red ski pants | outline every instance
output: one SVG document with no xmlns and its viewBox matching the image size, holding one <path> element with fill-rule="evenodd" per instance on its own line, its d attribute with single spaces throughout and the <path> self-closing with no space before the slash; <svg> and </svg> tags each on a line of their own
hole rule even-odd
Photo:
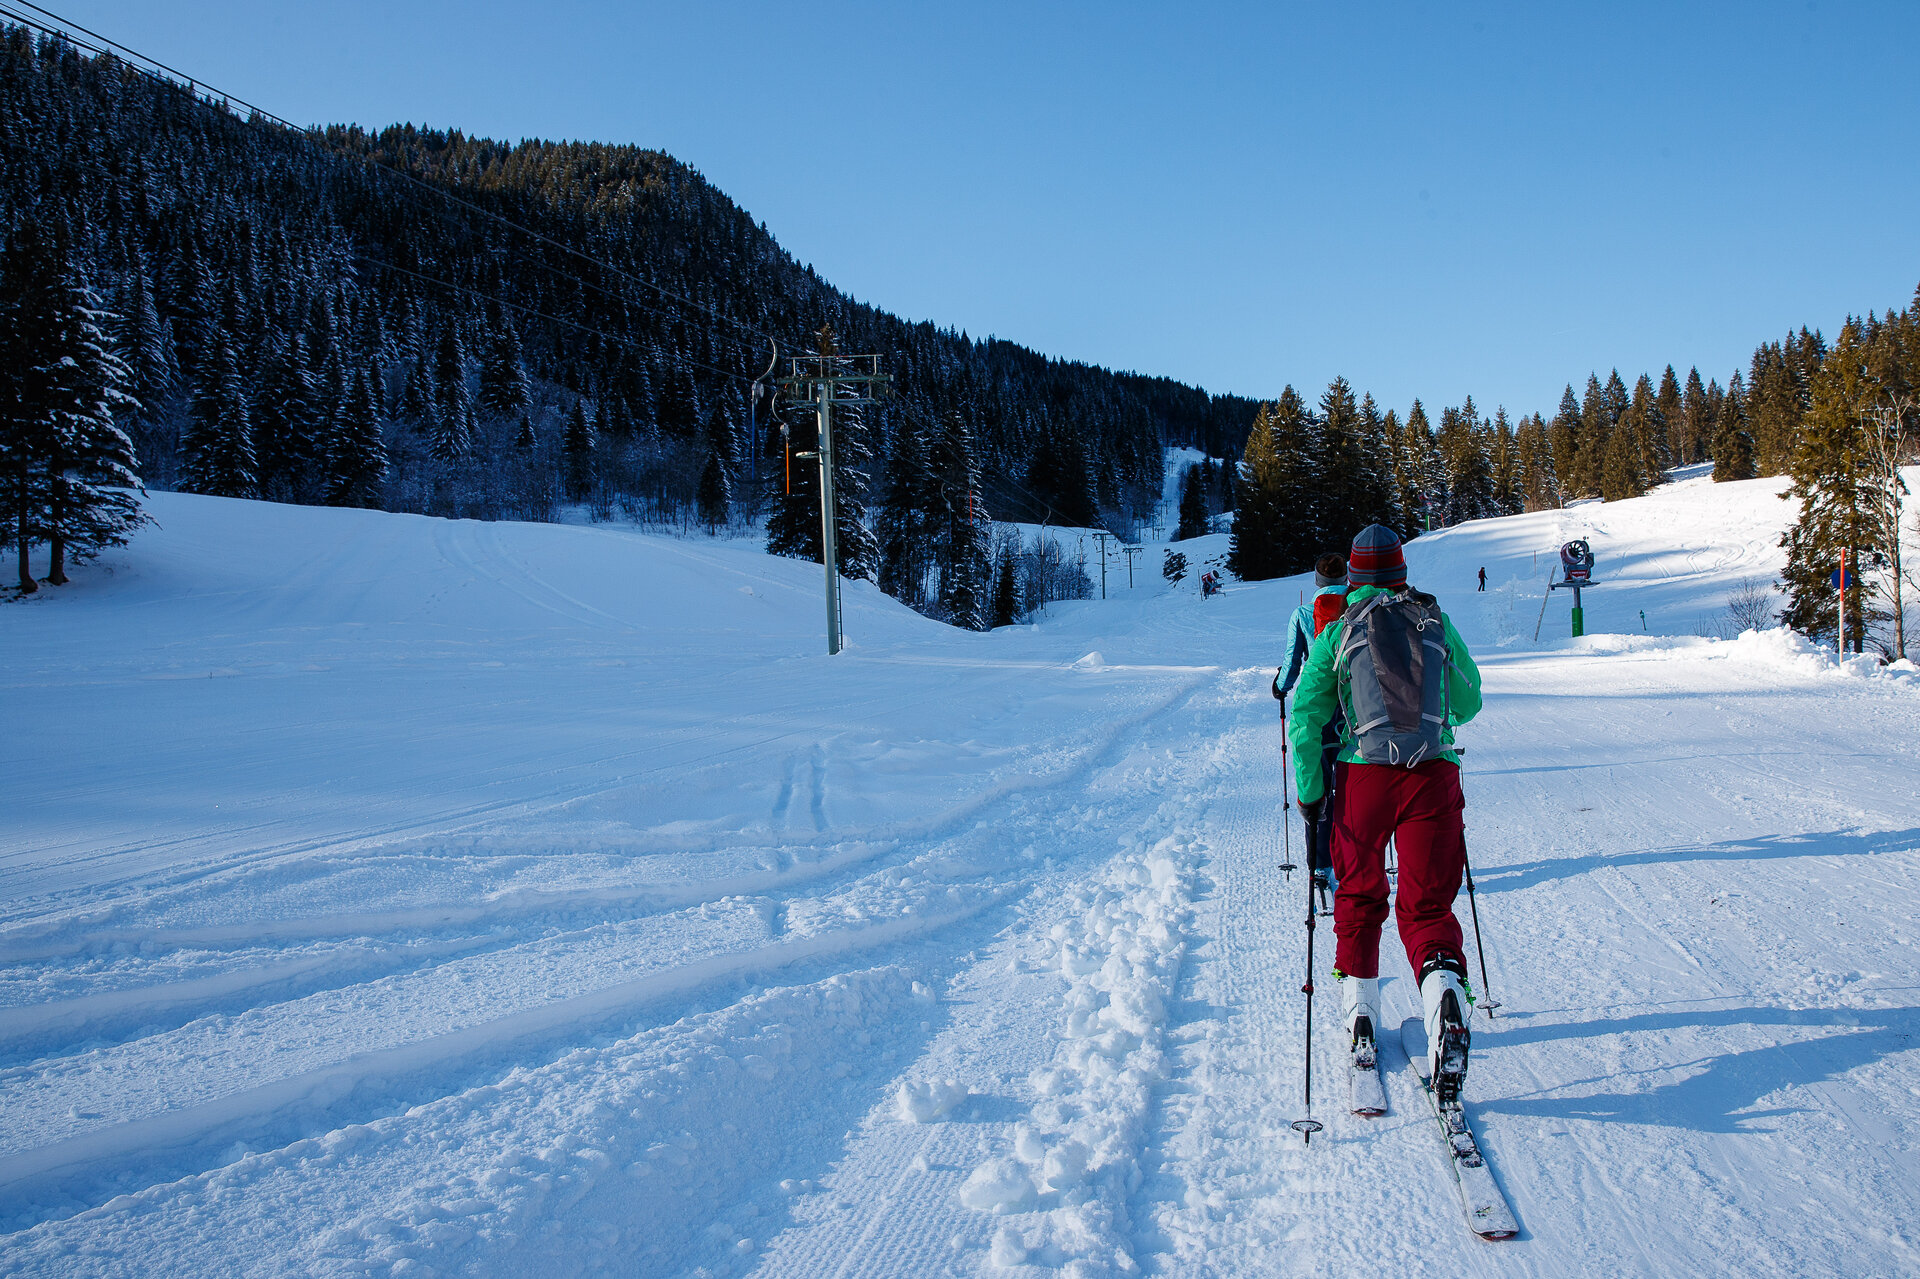
<svg viewBox="0 0 1920 1279">
<path fill-rule="evenodd" d="M 1415 973 L 1436 950 L 1462 957 L 1462 930 L 1453 910 L 1465 863 L 1463 819 L 1464 800 L 1457 765 L 1440 759 L 1409 769 L 1361 763 L 1337 763 L 1333 855 L 1338 882 L 1335 898 L 1336 968 L 1346 976 L 1378 977 L 1380 932 L 1388 914 L 1388 882 L 1383 851 L 1390 837 L 1395 839 L 1399 867 L 1395 911 L 1402 942 Z"/>
</svg>

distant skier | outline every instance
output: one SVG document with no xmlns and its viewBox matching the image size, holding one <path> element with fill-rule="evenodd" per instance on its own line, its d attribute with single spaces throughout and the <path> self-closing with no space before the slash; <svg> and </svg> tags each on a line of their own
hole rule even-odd
<svg viewBox="0 0 1920 1279">
<path fill-rule="evenodd" d="M 1463 796 L 1450 726 L 1470 721 L 1481 707 L 1480 675 L 1461 637 L 1432 597 L 1410 589 L 1401 541 L 1392 530 L 1373 524 L 1356 536 L 1349 555 L 1346 612 L 1315 639 L 1298 684 L 1290 726 L 1299 795 L 1303 805 L 1325 793 L 1318 749 L 1324 727 L 1343 716 L 1341 751 L 1334 771 L 1333 864 L 1339 882 L 1335 897 L 1336 975 L 1341 981 L 1346 1025 L 1356 1046 L 1371 1053 L 1379 1012 L 1379 936 L 1389 908 L 1383 849 L 1392 837 L 1398 852 L 1397 916 L 1401 940 L 1420 983 L 1436 1095 L 1445 1103 L 1457 1096 L 1468 1065 L 1468 993 L 1461 929 L 1452 909 L 1464 868 Z"/>
<path fill-rule="evenodd" d="M 1478 592 L 1485 592 L 1486 576 L 1486 572 L 1483 566 L 1478 571 Z"/>
<path fill-rule="evenodd" d="M 1286 664 L 1277 670 L 1272 687 L 1274 698 L 1284 700 L 1295 686 L 1316 636 L 1345 611 L 1348 588 L 1346 559 L 1337 552 L 1328 552 L 1315 561 L 1316 596 L 1295 610 L 1288 625 Z M 1302 797 L 1301 810 L 1309 853 L 1309 868 L 1322 899 L 1338 880 L 1331 874 L 1332 806 L 1330 798 L 1334 761 L 1342 741 L 1338 722 L 1330 722 L 1324 727 L 1319 755 L 1322 771 L 1322 798 L 1310 803 Z"/>
</svg>

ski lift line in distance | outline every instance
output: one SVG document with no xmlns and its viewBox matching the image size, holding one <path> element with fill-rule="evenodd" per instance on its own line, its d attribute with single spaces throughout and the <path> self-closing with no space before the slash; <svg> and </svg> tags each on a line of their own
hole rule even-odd
<svg viewBox="0 0 1920 1279">
<path fill-rule="evenodd" d="M 0 14 L 41 32 L 101 55 L 113 56 L 113 51 L 149 66 L 127 65 L 156 82 L 184 88 L 197 100 L 208 106 L 199 93 L 218 94 L 224 103 L 244 107 L 255 116 L 314 141 L 319 141 L 319 129 L 294 123 L 243 98 L 223 92 L 214 86 L 26 0 L 10 0 L 9 6 L 0 6 Z M 629 280 L 693 310 L 777 343 L 777 339 L 744 321 L 715 312 L 656 283 L 601 260 L 445 190 L 408 171 L 379 163 L 371 157 L 338 152 L 322 144 L 321 151 L 338 158 L 358 160 L 369 168 L 395 176 L 510 229 L 515 230 L 564 253 Z M 33 19 L 12 9 L 10 4 L 20 4 L 71 30 L 64 30 Z M 73 36 L 76 30 L 111 48 L 104 48 Z M 163 76 L 148 68 L 157 67 L 167 75 Z"/>
<path fill-rule="evenodd" d="M 644 346 L 631 338 L 621 337 L 579 322 L 546 313 L 520 303 L 492 297 L 472 288 L 436 278 L 393 263 L 377 261 L 355 254 L 355 260 L 375 269 L 388 270 L 412 277 L 425 283 L 511 308 L 547 321 L 567 326 L 637 350 L 645 350 Z M 697 368 L 723 377 L 750 382 L 746 374 L 729 372 L 701 362 L 677 357 L 675 362 L 686 367 Z"/>
</svg>

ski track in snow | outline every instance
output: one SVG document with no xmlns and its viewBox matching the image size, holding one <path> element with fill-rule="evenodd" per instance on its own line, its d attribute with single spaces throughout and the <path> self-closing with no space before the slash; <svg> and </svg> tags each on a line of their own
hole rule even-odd
<svg viewBox="0 0 1920 1279">
<path fill-rule="evenodd" d="M 1193 579 L 1054 608 L 1040 625 L 978 637 L 935 628 L 858 583 L 848 589 L 849 652 L 818 657 L 818 570 L 732 546 L 591 529 L 481 525 L 154 495 L 162 527 L 64 591 L 0 615 L 6 697 L 29 728 L 0 761 L 0 800 L 17 819 L 0 862 L 0 1274 L 1210 1275 L 1890 1275 L 1917 1272 L 1920 893 L 1920 678 L 1825 658 L 1780 635 L 1693 639 L 1744 579 L 1777 571 L 1778 485 L 1690 482 L 1636 500 L 1460 526 L 1409 547 L 1416 583 L 1437 591 L 1483 663 L 1488 705 L 1465 731 L 1469 837 L 1498 1019 L 1476 1018 L 1471 1104 L 1524 1235 L 1492 1246 L 1465 1231 L 1430 1120 L 1396 1050 L 1383 1052 L 1389 1115 L 1345 1114 L 1330 925 L 1318 937 L 1314 1145 L 1300 1144 L 1304 883 L 1281 875 L 1279 718 L 1265 688 L 1300 581 L 1235 586 L 1203 605 Z M 1601 556 L 1585 641 L 1554 639 L 1569 600 L 1540 598 L 1546 556 L 1578 534 Z M 1390 924 L 1383 946 L 1387 1025 L 1416 1003 Z M 1217 534 L 1183 546 L 1194 564 L 1225 546 Z M 1454 592 L 1485 564 L 1490 590 Z"/>
</svg>

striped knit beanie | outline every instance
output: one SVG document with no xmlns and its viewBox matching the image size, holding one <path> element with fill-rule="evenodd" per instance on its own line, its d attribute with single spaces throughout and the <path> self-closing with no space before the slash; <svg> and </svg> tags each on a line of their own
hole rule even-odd
<svg viewBox="0 0 1920 1279">
<path fill-rule="evenodd" d="M 1407 571 L 1400 538 L 1390 529 L 1375 523 L 1362 530 L 1353 541 L 1348 558 L 1348 579 L 1354 585 L 1396 586 L 1406 583 Z"/>
</svg>

